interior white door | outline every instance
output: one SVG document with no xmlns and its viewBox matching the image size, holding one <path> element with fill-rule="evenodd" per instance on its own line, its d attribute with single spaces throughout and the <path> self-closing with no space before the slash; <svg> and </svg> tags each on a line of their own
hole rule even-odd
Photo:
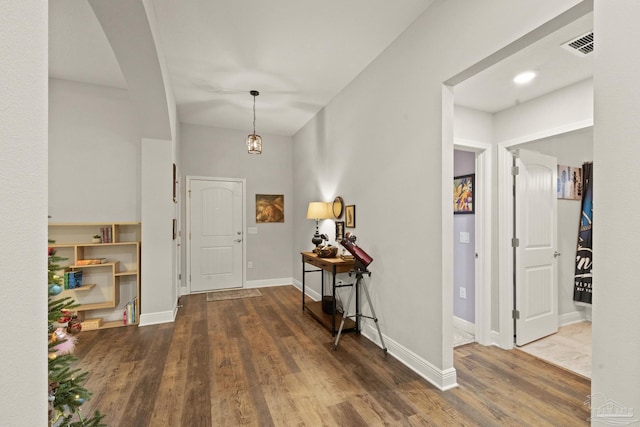
<svg viewBox="0 0 640 427">
<path fill-rule="evenodd" d="M 558 289 L 557 266 L 557 158 L 525 150 L 517 150 L 515 154 L 517 171 L 515 178 L 515 230 L 517 240 L 515 263 L 515 325 L 516 345 L 520 346 L 558 331 Z"/>
<path fill-rule="evenodd" d="M 243 228 L 243 191 L 242 182 L 235 181 L 201 180 L 192 179 L 189 190 L 191 208 L 190 229 L 190 278 L 191 292 L 201 292 L 222 289 L 243 287 L 243 247 L 244 243 Z"/>
</svg>

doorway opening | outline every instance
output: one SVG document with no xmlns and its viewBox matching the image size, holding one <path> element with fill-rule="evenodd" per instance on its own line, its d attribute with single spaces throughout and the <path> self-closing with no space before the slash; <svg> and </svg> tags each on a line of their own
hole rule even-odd
<svg viewBox="0 0 640 427">
<path fill-rule="evenodd" d="M 498 191 L 490 201 L 488 214 L 492 219 L 494 228 L 487 240 L 494 243 L 490 251 L 493 261 L 478 263 L 489 270 L 485 297 L 489 301 L 488 322 L 489 326 L 488 341 L 505 349 L 514 348 L 514 303 L 513 280 L 514 274 L 512 241 L 513 237 L 512 158 L 507 149 L 516 145 L 590 127 L 593 123 L 593 92 L 586 98 L 577 99 L 578 108 L 569 109 L 576 113 L 572 118 L 562 114 L 567 104 L 546 111 L 549 120 L 545 121 L 539 117 L 519 123 L 520 128 L 508 127 L 514 118 L 524 114 L 527 109 L 535 109 L 535 99 L 545 96 L 563 96 L 559 92 L 565 87 L 577 93 L 590 84 L 591 72 L 587 64 L 585 74 L 573 74 L 582 76 L 578 80 L 568 81 L 545 94 L 525 97 L 511 93 L 514 98 L 512 105 L 499 107 L 491 112 L 483 111 L 476 116 L 485 116 L 489 123 L 490 138 L 479 138 L 489 143 L 495 150 L 494 164 L 489 187 Z M 476 105 L 463 103 L 462 88 L 480 75 L 493 68 L 502 69 L 501 79 L 516 73 L 508 67 L 527 57 L 534 57 L 529 49 L 546 45 L 561 46 L 552 39 L 563 31 L 580 31 L 579 27 L 587 25 L 592 31 L 593 5 L 582 2 L 492 55 L 446 81 L 443 89 L 443 159 L 452 154 L 458 138 L 476 139 L 473 135 L 456 133 L 459 119 L 458 108 L 475 109 Z M 443 284 L 446 294 L 454 294 L 453 274 L 444 273 L 443 277 L 452 282 Z M 579 315 L 560 312 L 559 317 L 560 324 L 571 321 Z M 480 100 L 495 100 L 505 93 L 485 92 Z M 453 178 L 453 171 L 443 168 L 443 186 Z M 443 241 L 443 257 L 452 253 L 452 242 Z M 453 234 L 453 225 L 443 221 L 444 232 Z M 501 92 L 509 92 L 514 90 L 505 84 Z M 447 114 L 455 109 L 455 120 Z M 483 90 L 493 86 L 489 84 L 481 84 Z M 571 228 L 574 232 L 578 227 L 577 223 Z"/>
</svg>

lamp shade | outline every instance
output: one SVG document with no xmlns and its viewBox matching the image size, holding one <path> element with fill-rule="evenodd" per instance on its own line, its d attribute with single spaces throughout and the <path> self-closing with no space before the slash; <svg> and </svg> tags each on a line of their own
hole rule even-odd
<svg viewBox="0 0 640 427">
<path fill-rule="evenodd" d="M 329 203 L 323 202 L 310 202 L 308 206 L 307 219 L 317 219 L 315 220 L 324 219 L 328 219 L 333 217 L 332 211 Z"/>
</svg>

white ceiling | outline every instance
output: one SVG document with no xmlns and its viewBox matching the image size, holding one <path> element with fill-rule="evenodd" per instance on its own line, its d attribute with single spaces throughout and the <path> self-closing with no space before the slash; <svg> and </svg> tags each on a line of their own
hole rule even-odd
<svg viewBox="0 0 640 427">
<path fill-rule="evenodd" d="M 454 93 L 456 104 L 483 111 L 494 113 L 549 93 L 564 87 L 592 77 L 593 65 L 593 55 L 576 54 L 562 47 L 566 42 L 593 30 L 593 14 L 590 13 L 511 56 L 473 77 L 455 86 Z M 527 85 L 519 86 L 512 82 L 513 77 L 519 73 L 528 70 L 537 71 L 537 78 Z"/>
<path fill-rule="evenodd" d="M 252 100 L 249 90 L 261 91 L 256 100 L 256 133 L 293 135 L 354 78 L 431 4 L 433 0 L 325 0 L 321 2 L 304 2 L 293 0 L 248 0 L 238 1 L 206 0 L 153 0 L 161 49 L 164 54 L 181 122 L 252 131 Z M 457 86 L 455 90 L 456 103 L 488 112 L 495 112 L 591 76 L 591 59 L 578 57 L 558 47 L 566 41 L 592 29 L 590 14 L 570 26 Z M 50 0 L 49 5 L 49 73 L 51 77 L 126 89 L 126 84 L 112 50 L 91 8 L 85 0 Z M 515 88 L 510 81 L 513 75 L 524 68 L 537 70 L 540 77 L 526 88 Z"/>
</svg>

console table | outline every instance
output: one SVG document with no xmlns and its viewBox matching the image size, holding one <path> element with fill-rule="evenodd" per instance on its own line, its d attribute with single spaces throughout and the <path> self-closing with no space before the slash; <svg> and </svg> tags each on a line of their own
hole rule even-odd
<svg viewBox="0 0 640 427">
<path fill-rule="evenodd" d="M 336 288 L 355 286 L 351 283 L 342 285 L 336 285 L 336 274 L 341 273 L 345 273 L 353 270 L 355 264 L 354 260 L 344 260 L 340 258 L 323 258 L 312 252 L 301 252 L 303 272 L 302 279 L 302 310 L 307 312 L 330 331 L 334 337 L 338 330 L 342 317 L 341 313 L 336 312 Z M 313 301 L 307 302 L 305 291 L 306 273 L 321 272 L 321 301 Z M 323 270 L 332 273 L 332 293 L 333 301 L 331 314 L 324 313 L 322 307 L 322 298 L 325 294 L 325 280 Z M 342 332 L 351 331 L 359 331 L 359 319 L 354 320 L 347 318 Z M 356 287 L 356 307 L 359 307 L 359 293 Z M 316 269 L 307 269 L 307 264 L 318 268 Z"/>
</svg>

